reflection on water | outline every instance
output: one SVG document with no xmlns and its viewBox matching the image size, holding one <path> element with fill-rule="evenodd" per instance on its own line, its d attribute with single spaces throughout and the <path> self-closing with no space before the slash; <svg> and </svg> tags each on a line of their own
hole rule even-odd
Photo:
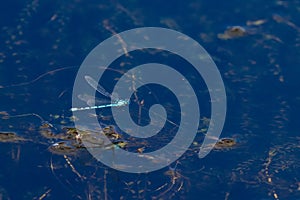
<svg viewBox="0 0 300 200">
<path fill-rule="evenodd" d="M 299 6 L 299 1 L 284 1 L 263 2 L 254 0 L 246 2 L 227 2 L 227 7 L 219 9 L 207 1 L 173 2 L 171 10 L 166 3 L 153 1 L 147 3 L 136 1 L 127 4 L 116 1 L 105 4 L 94 2 L 88 5 L 80 1 L 51 2 L 29 1 L 14 7 L 2 23 L 0 62 L 0 107 L 0 199 L 198 199 L 199 193 L 203 199 L 241 199 L 241 195 L 247 199 L 300 199 L 299 164 L 299 128 L 291 123 L 292 117 L 298 119 L 299 95 L 295 93 L 298 86 L 299 61 Z M 84 58 L 92 48 L 112 34 L 139 26 L 162 26 L 180 30 L 201 43 L 214 58 L 224 80 L 228 97 L 227 121 L 221 138 L 208 156 L 199 161 L 197 152 L 206 132 L 209 119 L 209 107 L 207 89 L 198 85 L 204 84 L 193 78 L 194 74 L 184 71 L 185 74 L 197 88 L 199 97 L 205 105 L 201 109 L 202 115 L 201 122 L 195 141 L 190 148 L 177 162 L 166 168 L 147 174 L 127 174 L 110 169 L 95 160 L 86 150 L 81 141 L 84 136 L 96 148 L 108 148 L 115 152 L 120 148 L 142 154 L 164 145 L 173 137 L 178 126 L 177 121 L 178 113 L 173 101 L 165 101 L 169 96 L 146 87 L 141 91 L 134 87 L 134 82 L 139 80 L 138 72 L 130 77 L 134 88 L 134 120 L 139 124 L 147 124 L 149 120 L 145 113 L 149 102 L 164 102 L 171 118 L 159 140 L 151 141 L 128 138 L 125 133 L 114 126 L 110 111 L 102 110 L 97 113 L 104 130 L 90 129 L 100 135 L 109 137 L 114 145 L 106 146 L 100 137 L 94 137 L 89 132 L 73 129 L 74 120 L 70 111 L 72 86 L 76 71 Z M 108 79 L 102 80 L 109 87 L 126 71 L 126 65 L 139 65 L 139 61 L 126 57 L 114 63 Z M 166 56 L 158 57 L 157 63 L 173 56 L 163 52 Z M 179 60 L 173 59 L 183 66 L 187 66 Z M 147 54 L 157 56 L 156 51 Z M 148 57 L 142 54 L 141 60 Z"/>
</svg>

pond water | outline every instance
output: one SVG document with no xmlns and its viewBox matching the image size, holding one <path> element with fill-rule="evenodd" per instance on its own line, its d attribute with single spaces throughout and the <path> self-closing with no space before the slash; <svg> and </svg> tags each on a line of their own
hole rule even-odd
<svg viewBox="0 0 300 200">
<path fill-rule="evenodd" d="M 56 1 L 43 0 L 7 2 L 1 6 L 0 77 L 0 199 L 226 199 L 300 199 L 300 129 L 298 121 L 300 108 L 299 78 L 300 30 L 300 2 L 295 0 L 287 1 L 265 1 L 251 0 L 246 2 L 232 1 L 224 3 L 216 0 L 208 1 L 174 1 L 170 2 L 154 1 L 91 1 L 87 2 L 78 0 Z M 154 84 L 139 88 L 132 97 L 130 105 L 133 120 L 140 125 L 149 124 L 148 107 L 157 103 L 164 105 L 169 118 L 159 135 L 149 140 L 132 138 L 125 134 L 115 125 L 109 108 L 96 111 L 98 119 L 103 128 L 102 132 L 96 128 L 91 132 L 74 129 L 74 118 L 70 109 L 72 105 L 72 89 L 76 74 L 83 60 L 94 47 L 112 35 L 129 29 L 147 26 L 164 27 L 179 31 L 191 37 L 202 45 L 209 53 L 218 67 L 225 85 L 227 96 L 227 115 L 221 138 L 209 155 L 202 159 L 198 159 L 198 151 L 209 123 L 210 113 L 209 93 L 202 79 L 198 79 L 185 61 L 168 52 L 152 51 L 134 52 L 132 57 L 122 56 L 114 62 L 101 81 L 109 93 L 112 87 L 129 68 L 147 62 L 157 62 L 172 66 L 177 69 L 189 79 L 201 102 L 201 117 L 197 135 L 192 145 L 180 158 L 169 166 L 154 172 L 137 174 L 131 174 L 112 169 L 97 161 L 86 149 L 81 140 L 84 138 L 97 148 L 107 148 L 113 152 L 122 149 L 143 154 L 160 148 L 170 142 L 176 133 L 180 122 L 180 111 L 177 100 L 171 92 Z M 93 138 L 93 131 L 109 137 L 114 145 L 105 145 L 100 138 Z M 134 87 L 135 81 L 140 81 L 138 72 L 129 78 Z M 161 126 L 161 120 L 153 121 L 154 126 Z M 96 94 L 98 100 L 106 99 L 100 94 Z M 87 111 L 87 116 L 92 118 L 92 112 Z M 81 96 L 88 102 L 87 96 Z"/>
</svg>

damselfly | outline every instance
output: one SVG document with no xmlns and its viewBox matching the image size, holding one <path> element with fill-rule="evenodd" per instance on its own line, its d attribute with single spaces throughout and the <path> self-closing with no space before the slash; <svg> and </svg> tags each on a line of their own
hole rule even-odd
<svg viewBox="0 0 300 200">
<path fill-rule="evenodd" d="M 124 106 L 129 104 L 129 100 L 127 99 L 125 100 L 119 99 L 115 96 L 114 96 L 109 93 L 90 76 L 86 75 L 84 77 L 88 84 L 96 90 L 96 91 L 105 96 L 111 98 L 112 102 L 108 104 L 98 105 L 91 106 L 76 108 L 71 108 L 71 111 L 79 111 L 84 110 L 97 109 L 111 107 L 117 107 Z M 82 100 L 86 100 L 87 99 L 83 96 L 79 96 Z"/>
</svg>

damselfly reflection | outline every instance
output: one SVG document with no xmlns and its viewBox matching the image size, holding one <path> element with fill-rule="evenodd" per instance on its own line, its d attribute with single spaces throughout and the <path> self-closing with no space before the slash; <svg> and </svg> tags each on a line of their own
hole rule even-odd
<svg viewBox="0 0 300 200">
<path fill-rule="evenodd" d="M 98 92 L 104 96 L 111 98 L 112 102 L 112 103 L 101 105 L 97 105 L 85 107 L 75 108 L 71 108 L 71 111 L 90 110 L 91 109 L 99 109 L 109 107 L 115 107 L 124 106 L 130 103 L 128 99 L 123 100 L 118 98 L 114 96 L 109 93 L 90 76 L 86 75 L 85 78 L 85 79 L 90 86 L 92 87 Z M 79 96 L 80 99 L 84 100 L 82 96 Z"/>
</svg>

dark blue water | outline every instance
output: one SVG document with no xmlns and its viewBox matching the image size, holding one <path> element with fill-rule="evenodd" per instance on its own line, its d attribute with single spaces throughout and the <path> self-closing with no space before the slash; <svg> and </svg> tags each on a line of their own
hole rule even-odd
<svg viewBox="0 0 300 200">
<path fill-rule="evenodd" d="M 0 44 L 0 132 L 13 132 L 19 137 L 8 141 L 1 138 L 0 149 L 0 199 L 253 199 L 300 199 L 300 177 L 299 126 L 300 96 L 299 92 L 300 58 L 300 26 L 299 1 L 231 1 L 225 3 L 221 1 L 174 1 L 170 2 L 154 1 L 68 1 L 13 1 L 2 4 L 0 14 L 1 37 Z M 94 47 L 112 35 L 130 29 L 145 26 L 152 26 L 169 28 L 182 32 L 199 42 L 210 54 L 218 67 L 224 82 L 227 94 L 227 113 L 225 125 L 221 137 L 233 138 L 237 143 L 234 147 L 214 150 L 205 159 L 199 159 L 197 155 L 198 146 L 194 145 L 176 162 L 170 166 L 157 171 L 145 174 L 130 174 L 111 169 L 96 161 L 85 149 L 80 149 L 74 153 L 63 155 L 49 151 L 49 146 L 61 140 L 43 137 L 40 133 L 40 126 L 46 121 L 53 126 L 50 131 L 54 134 L 64 133 L 64 127 L 73 127 L 71 108 L 72 89 L 76 74 L 83 60 Z M 184 60 L 164 52 L 163 56 L 158 53 L 136 52 L 135 59 L 122 57 L 113 64 L 102 81 L 110 93 L 117 79 L 130 68 L 140 64 L 154 61 L 170 65 L 180 70 L 191 82 L 201 102 L 201 116 L 210 119 L 210 110 L 209 95 L 201 77 L 195 78 L 195 74 Z M 180 124 L 180 112 L 176 98 L 165 88 L 154 85 L 148 85 L 138 90 L 137 94 L 147 100 L 144 108 L 158 102 L 167 108 L 169 119 Z M 145 146 L 145 151 L 150 151 L 162 147 L 174 137 L 177 127 L 167 123 L 159 136 L 160 140 L 154 138 L 148 143 L 142 140 L 136 142 L 139 146 L 129 146 L 128 150 L 134 151 Z M 132 102 L 131 109 L 133 120 L 142 125 L 149 123 L 148 113 L 144 111 L 138 116 L 138 104 Z M 241 37 L 231 36 L 228 40 L 221 36 L 232 26 L 240 26 L 246 31 Z M 109 109 L 100 113 L 99 121 L 107 125 L 112 124 L 111 113 Z M 196 142 L 201 142 L 203 138 L 196 136 Z M 118 67 L 122 62 L 127 64 L 122 68 Z"/>
</svg>

